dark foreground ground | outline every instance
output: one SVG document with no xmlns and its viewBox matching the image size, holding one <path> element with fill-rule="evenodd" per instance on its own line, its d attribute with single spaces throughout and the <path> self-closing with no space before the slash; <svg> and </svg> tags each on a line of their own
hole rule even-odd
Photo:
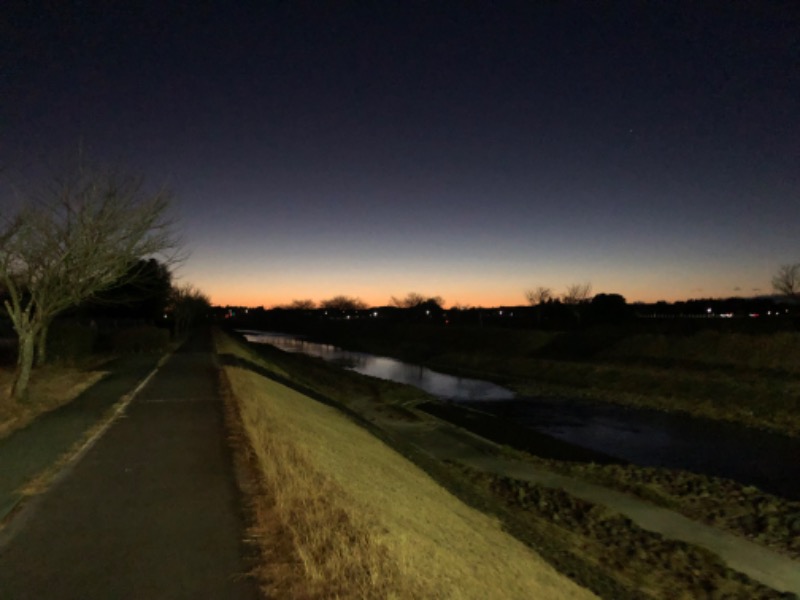
<svg viewBox="0 0 800 600">
<path fill-rule="evenodd" d="M 233 470 L 224 435 L 223 414 L 208 332 L 196 335 L 173 355 L 119 418 L 67 475 L 36 501 L 28 504 L 0 534 L 0 599 L 69 598 L 79 599 L 182 598 L 234 599 L 259 597 L 254 583 L 245 574 L 248 570 L 243 542 L 244 528 Z"/>
</svg>

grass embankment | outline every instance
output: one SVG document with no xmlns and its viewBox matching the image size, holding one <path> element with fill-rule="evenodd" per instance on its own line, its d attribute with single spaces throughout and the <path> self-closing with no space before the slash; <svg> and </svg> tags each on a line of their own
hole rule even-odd
<svg viewBox="0 0 800 600">
<path fill-rule="evenodd" d="M 412 325 L 372 328 L 349 325 L 330 327 L 320 335 L 346 347 L 400 358 L 452 373 L 489 379 L 506 385 L 523 395 L 551 395 L 582 398 L 656 409 L 733 422 L 800 437 L 800 334 L 789 332 L 756 335 L 702 331 L 693 335 L 631 334 L 609 328 L 570 333 L 558 333 L 524 330 L 461 328 Z"/>
<path fill-rule="evenodd" d="M 102 367 L 107 359 L 98 359 L 76 366 L 48 365 L 37 369 L 29 387 L 28 399 L 22 403 L 9 398 L 14 375 L 12 367 L 0 367 L 0 439 L 28 425 L 39 416 L 69 403 L 105 375 Z"/>
<path fill-rule="evenodd" d="M 412 459 L 464 501 L 501 520 L 505 529 L 581 583 L 606 598 L 777 598 L 782 596 L 734 572 L 709 553 L 643 530 L 614 512 L 541 486 L 469 470 L 459 465 L 440 463 L 436 466 L 412 452 Z M 387 439 L 398 448 L 398 439 L 415 431 L 433 431 L 438 426 L 412 408 L 417 401 L 431 400 L 421 392 L 401 385 L 362 376 L 336 368 L 320 360 L 281 352 L 267 346 L 248 350 L 250 368 L 264 368 L 274 376 L 283 377 L 329 399 L 335 400 L 368 419 L 370 430 L 376 426 L 391 433 Z M 705 520 L 703 499 L 710 500 L 701 476 L 655 469 L 649 479 L 635 467 L 623 477 L 618 473 L 603 471 L 599 465 L 570 464 L 575 475 L 633 492 L 637 481 L 650 492 L 640 495 L 680 511 L 697 501 L 694 518 Z M 272 556 L 297 556 L 286 525 L 265 509 L 261 517 L 260 540 L 290 539 L 289 550 L 274 550 Z M 754 515 L 756 524 L 770 511 L 770 503 L 750 494 L 751 503 L 730 499 L 732 511 L 746 520 Z M 273 562 L 274 572 L 264 577 L 279 582 L 293 579 L 286 573 L 294 573 L 300 590 L 307 576 L 298 557 L 293 564 Z M 379 470 L 369 482 L 372 487 L 408 485 L 387 469 L 390 476 L 388 483 Z M 562 470 L 562 465 L 524 455 L 539 468 Z M 653 480 L 664 479 L 664 488 L 673 483 L 670 494 L 653 492 Z M 306 427 L 304 413 L 287 414 L 279 420 L 297 418 L 297 427 Z M 498 461 L 510 453 L 512 458 L 520 458 L 520 452 L 496 449 Z M 275 501 L 267 492 L 259 505 L 270 507 Z M 769 536 L 753 537 L 759 542 L 771 546 Z M 345 453 L 349 460 L 362 460 L 360 451 L 353 455 Z M 307 433 L 327 440 L 312 428 Z M 725 506 L 726 499 L 720 496 L 716 505 Z M 348 492 L 333 498 L 352 499 Z M 340 465 L 348 470 L 339 476 L 349 476 L 348 463 Z M 683 476 L 697 478 L 686 485 Z M 338 450 L 342 443 L 325 444 Z M 320 427 L 329 427 L 327 416 Z M 223 353 L 223 363 L 232 362 Z M 781 528 L 774 528 L 775 539 Z M 498 597 L 496 590 L 487 597 Z"/>
<path fill-rule="evenodd" d="M 255 372 L 262 367 L 281 374 L 280 368 L 227 337 L 217 337 L 218 352 L 239 357 L 257 369 L 230 365 L 223 367 L 263 480 L 254 511 L 257 522 L 252 534 L 264 546 L 266 557 L 261 573 L 267 593 L 282 597 L 327 598 L 342 597 L 379 598 L 588 598 L 592 595 L 564 577 L 524 545 L 502 531 L 498 522 L 464 505 L 414 465 L 339 412 Z"/>
</svg>

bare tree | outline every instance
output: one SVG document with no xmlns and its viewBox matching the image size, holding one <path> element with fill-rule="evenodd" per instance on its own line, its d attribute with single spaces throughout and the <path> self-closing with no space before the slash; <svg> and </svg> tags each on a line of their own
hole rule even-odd
<svg viewBox="0 0 800 600">
<path fill-rule="evenodd" d="M 313 300 L 309 299 L 295 299 L 284 308 L 291 310 L 313 310 L 316 308 L 316 304 Z"/>
<path fill-rule="evenodd" d="M 525 292 L 525 296 L 530 305 L 534 306 L 546 303 L 554 298 L 551 288 L 540 286 L 535 289 L 528 290 Z"/>
<path fill-rule="evenodd" d="M 425 302 L 425 297 L 422 295 L 415 292 L 411 292 L 407 294 L 405 298 L 400 298 L 393 296 L 390 299 L 390 305 L 399 308 L 411 308 L 419 305 Z"/>
<path fill-rule="evenodd" d="M 410 292 L 403 298 L 391 297 L 390 304 L 393 306 L 406 309 L 419 307 L 426 304 L 432 305 L 436 305 L 440 307 L 444 306 L 444 299 L 440 296 L 427 297 L 415 292 Z"/>
<path fill-rule="evenodd" d="M 327 300 L 322 301 L 320 304 L 321 308 L 328 310 L 338 310 L 342 311 L 353 310 L 362 310 L 368 308 L 365 302 L 359 298 L 353 298 L 343 295 L 339 295 Z"/>
<path fill-rule="evenodd" d="M 146 193 L 141 179 L 121 175 L 115 172 L 81 167 L 64 179 L 57 179 L 42 191 L 25 195 L 23 208 L 0 225 L 0 280 L 6 292 L 5 307 L 19 339 L 18 362 L 11 393 L 18 401 L 25 397 L 35 356 L 42 361 L 46 356 L 46 338 L 49 325 L 59 313 L 122 281 L 139 259 L 158 254 L 174 258 L 179 246 L 172 222 L 166 215 L 171 195 L 165 190 Z"/>
<path fill-rule="evenodd" d="M 773 289 L 778 293 L 793 299 L 800 299 L 800 263 L 782 265 L 778 270 L 772 280 Z"/>
<path fill-rule="evenodd" d="M 172 312 L 175 325 L 175 333 L 176 337 L 183 336 L 197 319 L 207 314 L 211 305 L 209 297 L 191 284 L 186 284 L 172 288 L 170 307 Z"/>
<path fill-rule="evenodd" d="M 592 286 L 589 282 L 581 284 L 572 284 L 568 286 L 565 292 L 562 296 L 562 302 L 569 305 L 575 305 L 580 304 L 588 300 L 591 293 Z"/>
</svg>

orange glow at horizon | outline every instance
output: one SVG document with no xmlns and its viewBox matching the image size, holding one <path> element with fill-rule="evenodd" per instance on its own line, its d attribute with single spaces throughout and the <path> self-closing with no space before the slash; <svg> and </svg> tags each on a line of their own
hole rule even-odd
<svg viewBox="0 0 800 600">
<path fill-rule="evenodd" d="M 369 307 L 388 306 L 393 296 L 403 298 L 408 292 L 417 291 L 423 295 L 442 296 L 446 309 L 456 305 L 472 307 L 522 306 L 527 304 L 524 294 L 525 289 L 521 289 L 518 293 L 494 293 L 489 291 L 466 294 L 449 294 L 433 291 L 429 294 L 418 290 L 410 290 L 398 293 L 357 293 L 335 292 L 324 294 L 263 293 L 252 290 L 228 290 L 224 292 L 210 292 L 212 304 L 220 306 L 230 306 L 263 307 L 267 309 L 288 304 L 295 300 L 311 300 L 317 304 L 327 299 L 340 295 L 362 299 Z M 714 292 L 683 295 L 666 293 L 643 292 L 639 294 L 626 294 L 625 290 L 605 289 L 592 290 L 592 295 L 599 293 L 618 293 L 624 296 L 628 303 L 642 302 L 653 303 L 660 301 L 674 302 L 698 298 L 726 298 L 744 294 Z M 554 294 L 559 295 L 562 290 L 554 289 Z"/>
<path fill-rule="evenodd" d="M 181 275 L 180 279 L 190 282 L 208 294 L 213 304 L 221 306 L 273 307 L 288 304 L 295 300 L 311 300 L 317 303 L 339 295 L 358 298 L 371 307 L 390 305 L 392 297 L 403 297 L 412 292 L 429 297 L 442 297 L 446 308 L 456 305 L 482 307 L 527 305 L 525 291 L 541 286 L 549 287 L 555 296 L 560 296 L 571 283 L 591 283 L 591 294 L 614 293 L 624 296 L 628 303 L 665 301 L 670 302 L 703 298 L 751 297 L 771 291 L 769 267 L 760 265 L 724 269 L 704 264 L 684 266 L 653 264 L 643 266 L 611 263 L 588 265 L 555 261 L 536 263 L 510 259 L 482 263 L 410 260 L 396 263 L 363 261 L 354 266 L 344 259 L 341 265 L 289 259 L 269 265 L 262 265 L 255 259 L 247 256 L 224 264 L 217 256 L 197 256 Z"/>
</svg>

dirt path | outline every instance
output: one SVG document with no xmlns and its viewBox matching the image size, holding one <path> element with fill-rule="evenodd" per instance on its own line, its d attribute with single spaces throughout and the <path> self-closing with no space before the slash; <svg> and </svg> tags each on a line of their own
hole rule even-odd
<svg viewBox="0 0 800 600">
<path fill-rule="evenodd" d="M 87 453 L 53 488 L 27 507 L 4 531 L 0 546 L 0 597 L 17 599 L 58 597 L 87 599 L 128 598 L 258 598 L 256 587 L 247 577 L 242 540 L 244 535 L 238 496 L 224 435 L 221 403 L 217 393 L 217 375 L 207 334 L 192 339 L 173 355 L 118 419 Z"/>
<path fill-rule="evenodd" d="M 748 540 L 691 520 L 673 511 L 659 507 L 632 496 L 608 488 L 537 468 L 526 462 L 497 456 L 493 451 L 495 447 L 491 442 L 443 422 L 428 422 L 424 425 L 401 423 L 390 424 L 384 421 L 381 425 L 400 433 L 418 448 L 440 460 L 450 460 L 487 472 L 533 482 L 551 488 L 562 489 L 570 494 L 596 504 L 604 506 L 627 517 L 644 529 L 658 533 L 668 538 L 682 541 L 705 548 L 717 555 L 730 567 L 776 590 L 800 595 L 800 563 Z"/>
</svg>

